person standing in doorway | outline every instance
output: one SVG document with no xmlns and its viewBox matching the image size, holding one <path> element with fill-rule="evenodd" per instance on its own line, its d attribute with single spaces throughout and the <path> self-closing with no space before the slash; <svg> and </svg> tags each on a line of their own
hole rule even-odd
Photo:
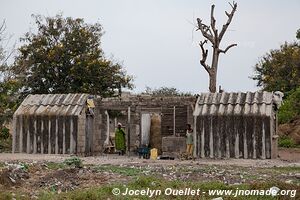
<svg viewBox="0 0 300 200">
<path fill-rule="evenodd" d="M 115 147 L 116 149 L 119 153 L 119 155 L 124 155 L 126 147 L 125 142 L 125 132 L 122 128 L 122 124 L 120 123 L 119 122 L 116 130 L 115 133 Z"/>
<path fill-rule="evenodd" d="M 191 124 L 187 124 L 186 135 L 186 143 L 187 147 L 186 152 L 188 156 L 188 157 L 192 157 L 193 155 L 193 129 L 191 128 Z"/>
</svg>

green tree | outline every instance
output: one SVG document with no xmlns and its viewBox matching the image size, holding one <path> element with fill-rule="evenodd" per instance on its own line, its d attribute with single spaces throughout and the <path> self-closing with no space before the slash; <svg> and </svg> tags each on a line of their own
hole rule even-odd
<svg viewBox="0 0 300 200">
<path fill-rule="evenodd" d="M 20 40 L 25 43 L 18 50 L 18 55 L 12 69 L 16 77 L 24 83 L 23 91 L 25 94 L 32 93 L 87 93 L 100 95 L 104 97 L 116 95 L 120 93 L 123 88 L 132 88 L 132 77 L 127 75 L 121 64 L 105 58 L 103 50 L 101 48 L 101 37 L 103 34 L 102 26 L 98 23 L 94 24 L 86 24 L 83 19 L 64 18 L 60 14 L 53 17 L 45 17 L 38 15 L 34 17 L 38 32 L 36 33 L 29 32 Z"/>
<path fill-rule="evenodd" d="M 284 92 L 286 95 L 290 91 L 299 87 L 300 85 L 300 47 L 299 43 L 296 42 L 292 43 L 286 43 L 280 46 L 280 49 L 272 50 L 264 56 L 262 58 L 255 66 L 255 75 L 251 78 L 257 81 L 257 86 L 262 87 L 263 90 L 270 91 L 275 91 L 279 90 Z"/>
<path fill-rule="evenodd" d="M 0 82 L 0 127 L 1 127 L 10 119 L 11 119 L 14 112 L 17 108 L 20 102 L 19 94 L 20 84 L 17 80 L 9 78 L 5 78 L 5 80 Z"/>
<path fill-rule="evenodd" d="M 154 96 L 160 96 L 158 97 L 165 96 L 190 96 L 193 94 L 189 93 L 181 92 L 176 88 L 172 87 L 161 87 L 157 89 L 153 89 L 149 87 L 146 87 L 146 89 L 144 93 L 142 94 L 146 94 Z"/>
<path fill-rule="evenodd" d="M 287 123 L 298 117 L 296 116 L 300 116 L 300 87 L 296 88 L 298 89 L 292 91 L 289 96 L 285 99 L 284 104 L 280 107 L 278 115 L 279 123 Z"/>
<path fill-rule="evenodd" d="M 268 53 L 262 57 L 262 58 L 255 66 L 255 75 L 251 78 L 257 81 L 257 86 L 262 87 L 263 90 L 270 91 L 275 91 L 279 90 L 285 93 L 285 99 L 283 104 L 280 108 L 278 114 L 279 123 L 286 123 L 292 120 L 297 118 L 300 114 L 300 51 L 300 43 L 298 42 L 289 43 L 285 42 L 279 49 L 272 50 Z M 300 28 L 296 34 L 297 39 L 300 39 Z"/>
</svg>

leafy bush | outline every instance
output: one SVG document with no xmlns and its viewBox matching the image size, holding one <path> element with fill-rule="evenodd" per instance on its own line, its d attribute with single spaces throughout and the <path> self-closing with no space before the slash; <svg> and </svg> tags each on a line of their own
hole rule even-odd
<svg viewBox="0 0 300 200">
<path fill-rule="evenodd" d="M 5 127 L 4 128 L 0 128 L 0 153 L 5 152 L 11 152 L 12 144 L 12 138 L 9 132 L 9 129 Z"/>
<path fill-rule="evenodd" d="M 284 100 L 284 104 L 280 107 L 278 115 L 278 119 L 280 124 L 287 123 L 291 121 L 300 115 L 300 87 L 298 87 L 295 91 L 291 92 L 291 94 Z"/>
<path fill-rule="evenodd" d="M 296 146 L 296 145 L 293 139 L 287 136 L 282 136 L 281 138 L 280 136 L 278 143 L 279 147 L 290 148 L 292 148 Z"/>
<path fill-rule="evenodd" d="M 9 129 L 5 127 L 4 126 L 1 130 L 0 135 L 0 139 L 5 139 L 5 140 L 9 138 L 10 134 L 9 133 Z"/>
<path fill-rule="evenodd" d="M 83 167 L 82 160 L 78 157 L 75 156 L 64 160 L 64 164 L 68 165 L 69 166 L 73 166 L 77 168 L 81 168 Z"/>
</svg>

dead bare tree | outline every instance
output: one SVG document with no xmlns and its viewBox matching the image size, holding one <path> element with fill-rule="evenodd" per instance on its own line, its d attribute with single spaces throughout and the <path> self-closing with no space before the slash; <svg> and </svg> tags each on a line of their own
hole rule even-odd
<svg viewBox="0 0 300 200">
<path fill-rule="evenodd" d="M 4 78 L 7 78 L 12 76 L 10 68 L 13 65 L 8 65 L 8 61 L 13 55 L 15 51 L 15 49 L 16 43 L 15 43 L 10 47 L 9 47 L 12 36 L 13 35 L 8 35 L 6 32 L 6 22 L 4 19 L 0 24 L 0 80 Z"/>
<path fill-rule="evenodd" d="M 220 44 L 223 37 L 227 29 L 231 22 L 235 12 L 236 12 L 237 6 L 237 2 L 232 2 L 234 3 L 229 3 L 232 9 L 230 13 L 229 14 L 226 10 L 225 13 L 227 17 L 228 17 L 227 22 L 223 25 L 220 33 L 219 33 L 217 28 L 216 27 L 216 20 L 214 17 L 214 11 L 215 5 L 211 5 L 211 22 L 210 26 L 204 24 L 200 18 L 197 18 L 197 31 L 200 30 L 202 34 L 205 39 L 199 43 L 200 49 L 201 47 L 202 58 L 200 61 L 201 66 L 202 65 L 209 75 L 209 88 L 210 92 L 216 92 L 216 88 L 217 74 L 219 57 L 220 53 L 224 53 L 224 54 L 231 48 L 235 46 L 237 46 L 237 44 L 232 44 L 228 46 L 224 49 L 220 49 Z M 207 44 L 208 40 L 212 45 L 212 61 L 210 66 L 206 62 L 208 54 L 208 49 L 205 48 L 205 44 Z"/>
</svg>

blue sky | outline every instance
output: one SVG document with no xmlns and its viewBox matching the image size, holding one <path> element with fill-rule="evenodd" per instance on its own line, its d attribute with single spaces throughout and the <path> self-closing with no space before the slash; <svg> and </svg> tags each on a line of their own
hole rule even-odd
<svg viewBox="0 0 300 200">
<path fill-rule="evenodd" d="M 18 39 L 30 30 L 34 30 L 35 25 L 31 15 L 36 14 L 51 16 L 61 13 L 65 16 L 84 18 L 86 22 L 91 23 L 98 22 L 102 24 L 105 31 L 102 41 L 102 45 L 107 57 L 112 57 L 117 61 L 122 62 L 128 73 L 135 77 L 135 92 L 144 91 L 146 86 L 157 88 L 162 86 L 175 87 L 182 91 L 196 93 L 208 91 L 208 75 L 199 63 L 200 53 L 198 43 L 202 37 L 200 32 L 195 32 L 195 21 L 198 17 L 209 23 L 210 7 L 213 2 L 216 6 L 215 14 L 219 28 L 226 21 L 225 10 L 231 10 L 228 1 L 191 0 L 187 1 L 179 0 L 88 0 L 84 1 L 74 0 L 31 0 L 21 1 L 12 0 L 2 2 L 0 9 L 0 20 L 5 19 L 7 24 L 7 33 L 12 35 L 12 44 L 15 40 L 20 46 Z M 239 45 L 229 50 L 226 55 L 221 54 L 218 75 L 218 83 L 227 91 L 257 91 L 254 81 L 248 78 L 253 74 L 253 67 L 265 53 L 271 49 L 278 48 L 283 42 L 295 40 L 295 32 L 300 26 L 298 21 L 300 17 L 300 0 L 294 0 L 285 1 L 279 0 L 254 0 L 250 1 L 239 0 L 236 14 L 222 42 L 221 46 L 225 47 L 233 42 Z"/>
</svg>

